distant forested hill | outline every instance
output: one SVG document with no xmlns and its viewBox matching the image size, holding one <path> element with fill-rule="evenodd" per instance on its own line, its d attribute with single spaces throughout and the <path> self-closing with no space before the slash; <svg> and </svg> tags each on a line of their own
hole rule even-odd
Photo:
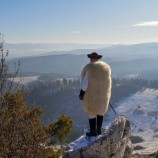
<svg viewBox="0 0 158 158">
<path fill-rule="evenodd" d="M 64 54 L 60 54 L 61 52 L 52 52 L 44 54 L 39 56 L 29 57 L 18 58 L 8 61 L 9 66 L 11 71 L 14 71 L 14 63 L 20 60 L 21 65 L 20 66 L 20 72 L 24 74 L 34 73 L 37 74 L 49 74 L 51 73 L 69 76 L 79 76 L 83 66 L 89 62 L 89 59 L 87 58 L 87 54 L 92 52 L 93 51 L 97 51 L 98 53 L 103 55 L 103 56 L 102 60 L 108 63 L 111 67 L 113 76 L 118 77 L 123 77 L 129 75 L 135 74 L 139 75 L 146 71 L 149 72 L 152 70 L 158 71 L 158 44 L 156 43 L 145 43 L 147 44 L 127 45 L 118 45 L 92 50 L 83 50 L 63 51 L 62 52 Z M 70 54 L 65 54 L 65 53 L 69 53 Z"/>
<path fill-rule="evenodd" d="M 57 118 L 60 114 L 64 114 L 68 115 L 74 120 L 75 124 L 86 124 L 85 119 L 86 121 L 86 116 L 87 117 L 83 111 L 78 95 L 79 95 L 80 87 L 80 80 L 78 79 L 68 79 L 64 78 L 59 80 L 53 81 L 43 81 L 45 82 L 38 81 L 30 84 L 25 87 L 25 94 L 28 105 L 33 105 L 33 104 L 37 105 L 42 106 L 44 110 L 44 114 L 43 118 L 45 123 L 49 122 L 49 120 L 53 120 Z M 151 81 L 140 79 L 119 79 L 115 78 L 114 80 L 113 78 L 112 90 L 112 94 L 111 101 L 113 104 L 115 103 L 144 88 L 158 88 L 158 81 Z"/>
</svg>

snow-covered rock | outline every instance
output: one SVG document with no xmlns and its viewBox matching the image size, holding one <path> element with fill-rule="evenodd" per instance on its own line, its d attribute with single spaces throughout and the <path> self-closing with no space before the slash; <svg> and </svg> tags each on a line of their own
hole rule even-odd
<svg viewBox="0 0 158 158">
<path fill-rule="evenodd" d="M 150 154 L 158 151 L 158 90 L 150 89 L 145 89 L 141 91 L 140 91 L 121 101 L 117 104 L 117 108 L 115 108 L 116 111 L 118 115 L 126 115 L 130 121 L 132 130 L 131 135 L 136 136 L 138 136 L 144 139 L 144 141 L 139 143 L 134 144 L 135 147 L 142 147 L 134 151 L 134 153 L 145 154 Z"/>
<path fill-rule="evenodd" d="M 113 123 L 111 125 L 112 120 L 116 119 L 114 122 L 118 120 L 117 116 L 123 115 L 127 116 L 127 117 L 131 124 L 131 135 L 137 137 L 142 138 L 143 141 L 140 141 L 136 143 L 133 143 L 134 148 L 132 158 L 144 158 L 151 157 L 156 158 L 156 154 L 158 150 L 158 90 L 154 89 L 145 89 L 143 90 L 138 92 L 123 100 L 122 100 L 115 105 L 112 106 L 114 107 L 117 114 L 116 116 L 110 107 L 109 110 L 107 114 L 106 115 L 108 116 L 106 120 L 103 124 L 106 127 L 104 131 L 107 134 L 104 134 L 93 139 L 87 140 L 85 136 L 83 136 L 74 142 L 70 144 L 70 148 L 65 153 L 67 157 L 63 157 L 66 158 L 72 158 L 70 157 L 78 158 L 85 156 L 86 158 L 90 157 L 94 157 L 88 155 L 87 157 L 82 153 L 93 153 L 97 152 L 98 147 L 99 146 L 103 146 L 99 143 L 101 142 L 105 142 L 103 138 L 105 135 L 108 144 L 110 140 L 107 138 L 110 134 L 110 130 Z M 107 157 L 105 156 L 109 155 L 109 151 L 112 151 L 111 147 L 107 146 L 106 148 L 105 146 L 105 151 L 102 151 L 99 147 L 99 152 L 103 153 L 102 158 Z M 131 147 L 128 148 L 128 143 L 127 143 L 126 152 L 123 154 L 126 158 L 129 152 L 127 152 L 128 150 L 131 151 Z M 98 158 L 95 154 L 94 158 Z M 131 145 L 129 140 L 129 146 Z M 97 143 L 99 144 L 98 146 L 97 147 Z M 73 156 L 70 154 L 74 154 Z M 116 156 L 116 158 L 120 158 L 118 157 Z"/>
<path fill-rule="evenodd" d="M 133 147 L 129 138 L 130 136 L 131 129 L 130 126 L 130 121 L 124 116 L 120 116 L 114 120 L 109 126 L 107 126 L 104 128 L 103 129 L 102 135 L 100 135 L 96 137 L 91 137 L 81 136 L 80 138 L 73 142 L 69 144 L 69 148 L 64 152 L 63 158 L 130 158 L 133 150 Z"/>
</svg>

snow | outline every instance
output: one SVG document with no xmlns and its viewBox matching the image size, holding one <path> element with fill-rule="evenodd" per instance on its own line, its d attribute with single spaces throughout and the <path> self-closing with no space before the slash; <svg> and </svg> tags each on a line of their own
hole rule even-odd
<svg viewBox="0 0 158 158">
<path fill-rule="evenodd" d="M 99 137 L 100 136 L 94 137 L 89 138 L 84 135 L 82 136 L 73 142 L 69 144 L 70 149 L 68 150 L 71 151 L 76 150 L 87 146 L 98 139 Z"/>
<path fill-rule="evenodd" d="M 14 82 L 19 83 L 24 85 L 28 83 L 33 81 L 38 80 L 38 76 L 31 76 L 27 77 L 15 77 L 14 80 Z M 14 78 L 11 78 L 7 79 L 12 81 L 13 79 Z"/>
<path fill-rule="evenodd" d="M 157 151 L 158 151 L 158 137 L 153 137 L 157 135 L 158 135 L 158 90 L 150 89 L 145 89 L 144 91 L 138 92 L 118 103 L 116 110 L 118 115 L 126 115 L 133 125 L 132 128 L 132 132 L 131 134 L 135 136 L 139 136 L 143 138 L 145 141 L 141 143 L 134 144 L 135 146 L 139 145 L 145 148 L 145 149 L 135 151 L 133 152 L 144 153 L 151 153 Z"/>
<path fill-rule="evenodd" d="M 71 151 L 79 149 L 87 146 L 91 144 L 97 140 L 101 137 L 103 136 L 101 135 L 99 135 L 95 137 L 87 137 L 86 134 L 86 132 L 84 135 L 80 137 L 76 140 L 73 142 L 69 144 L 69 149 L 70 147 L 69 151 Z M 104 132 L 106 132 L 104 133 L 109 132 L 110 126 L 111 125 L 104 127 Z"/>
</svg>

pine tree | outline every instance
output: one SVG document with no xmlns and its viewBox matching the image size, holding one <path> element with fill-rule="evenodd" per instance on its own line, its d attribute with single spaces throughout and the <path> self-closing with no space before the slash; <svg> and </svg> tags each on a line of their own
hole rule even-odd
<svg viewBox="0 0 158 158">
<path fill-rule="evenodd" d="M 58 140 L 62 141 L 66 140 L 67 136 L 70 132 L 72 127 L 72 122 L 70 118 L 63 115 L 59 117 L 58 121 L 51 124 L 47 126 L 42 125 L 41 120 L 42 109 L 40 108 L 28 108 L 25 103 L 24 98 L 21 91 L 17 91 L 16 93 L 6 93 L 4 96 L 4 105 L 2 109 L 1 107 L 0 114 L 0 157 L 10 157 L 23 158 L 21 157 L 30 158 L 34 158 L 39 157 L 37 158 L 57 157 L 62 154 L 60 149 L 59 149 L 55 152 L 53 148 L 49 146 L 57 141 Z"/>
</svg>

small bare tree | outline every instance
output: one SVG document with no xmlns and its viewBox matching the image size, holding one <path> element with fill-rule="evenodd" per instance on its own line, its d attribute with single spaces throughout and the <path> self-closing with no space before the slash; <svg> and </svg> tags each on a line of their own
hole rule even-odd
<svg viewBox="0 0 158 158">
<path fill-rule="evenodd" d="M 11 74 L 10 72 L 9 74 L 9 68 L 7 64 L 7 61 L 6 60 L 9 54 L 9 51 L 4 51 L 4 36 L 1 32 L 0 35 L 0 107 L 4 106 L 3 105 L 3 98 L 5 91 L 10 92 L 13 86 L 14 80 L 18 73 L 20 68 L 20 61 L 15 65 L 18 65 L 15 70 L 15 72 Z M 10 78 L 11 78 L 11 80 L 7 80 Z"/>
<path fill-rule="evenodd" d="M 2 107 L 3 97 L 5 85 L 8 77 L 8 66 L 6 64 L 6 58 L 8 55 L 8 51 L 6 52 L 4 52 L 3 46 L 4 40 L 3 36 L 4 37 L 2 33 L 0 33 L 0 104 Z"/>
</svg>

